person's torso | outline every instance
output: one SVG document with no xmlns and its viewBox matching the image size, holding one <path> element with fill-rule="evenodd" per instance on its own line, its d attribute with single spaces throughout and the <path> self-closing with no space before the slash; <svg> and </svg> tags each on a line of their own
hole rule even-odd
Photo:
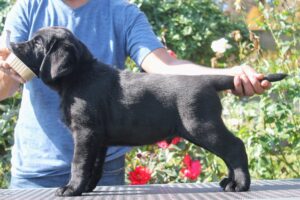
<svg viewBox="0 0 300 200">
<path fill-rule="evenodd" d="M 14 176 L 31 177 L 63 173 L 68 173 L 73 153 L 73 142 L 71 136 L 66 126 L 62 123 L 59 110 L 59 98 L 57 94 L 41 82 L 38 78 L 35 78 L 24 85 L 22 100 L 18 121 L 15 130 L 15 142 L 12 154 L 12 172 Z M 126 56 L 126 51 L 124 33 L 122 29 L 122 12 L 126 6 L 122 1 L 98 0 L 91 0 L 84 5 L 76 9 L 72 9 L 65 4 L 60 0 L 33 0 L 28 1 L 27 18 L 24 23 L 28 26 L 28 34 L 25 40 L 30 39 L 37 30 L 43 27 L 50 26 L 62 26 L 71 30 L 89 49 L 95 57 L 105 63 L 123 69 Z M 120 154 L 129 149 L 114 147 L 109 149 L 108 156 L 108 160 Z M 115 15 L 116 10 L 121 13 Z"/>
</svg>

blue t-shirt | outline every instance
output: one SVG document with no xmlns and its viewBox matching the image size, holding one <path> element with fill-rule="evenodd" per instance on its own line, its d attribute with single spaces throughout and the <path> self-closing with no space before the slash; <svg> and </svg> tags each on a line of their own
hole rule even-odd
<svg viewBox="0 0 300 200">
<path fill-rule="evenodd" d="M 123 70 L 126 57 L 130 56 L 139 66 L 147 54 L 156 49 L 163 47 L 154 34 L 145 16 L 135 5 L 123 0 L 91 0 L 79 8 L 72 9 L 61 0 L 18 0 L 9 14 L 4 28 L 11 31 L 11 40 L 17 42 L 28 40 L 39 28 L 50 26 L 61 26 L 66 27 L 72 31 L 90 50 L 95 57 L 103 62 L 117 67 Z M 62 122 L 59 109 L 59 98 L 56 92 L 51 90 L 37 78 L 35 78 L 24 85 L 23 90 L 21 106 L 14 136 L 14 145 L 12 151 L 12 176 L 25 178 L 66 174 L 70 172 L 70 166 L 73 154 L 73 143 L 71 135 L 68 130 Z M 107 156 L 106 160 L 111 160 L 125 154 L 130 148 L 127 147 L 110 147 Z"/>
</svg>

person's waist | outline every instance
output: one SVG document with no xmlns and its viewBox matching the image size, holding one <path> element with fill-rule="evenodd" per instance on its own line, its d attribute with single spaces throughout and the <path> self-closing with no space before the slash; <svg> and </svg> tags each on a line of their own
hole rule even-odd
<svg viewBox="0 0 300 200">
<path fill-rule="evenodd" d="M 69 161 L 58 158 L 60 156 L 56 155 L 52 157 L 40 159 L 35 155 L 28 156 L 28 155 L 24 158 L 20 155 L 14 155 L 14 152 L 12 155 L 12 166 L 11 173 L 12 171 L 12 176 L 16 177 L 25 178 L 30 178 L 48 176 L 57 176 L 71 173 L 70 172 L 71 166 L 71 157 Z M 132 148 L 130 147 L 109 147 L 105 161 L 105 163 L 116 159 L 122 156 Z"/>
</svg>

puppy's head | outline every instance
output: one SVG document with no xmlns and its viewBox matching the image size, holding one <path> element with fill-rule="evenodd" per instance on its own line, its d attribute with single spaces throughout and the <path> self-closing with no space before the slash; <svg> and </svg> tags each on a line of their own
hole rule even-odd
<svg viewBox="0 0 300 200">
<path fill-rule="evenodd" d="M 44 28 L 36 32 L 32 39 L 26 42 L 20 43 L 11 43 L 11 48 L 14 54 L 26 64 L 37 76 L 41 78 L 43 82 L 50 85 L 54 85 L 59 80 L 71 74 L 75 71 L 79 69 L 82 64 L 92 60 L 93 58 L 91 54 L 83 43 L 78 40 L 70 31 L 64 28 L 60 27 L 50 27 Z"/>
</svg>

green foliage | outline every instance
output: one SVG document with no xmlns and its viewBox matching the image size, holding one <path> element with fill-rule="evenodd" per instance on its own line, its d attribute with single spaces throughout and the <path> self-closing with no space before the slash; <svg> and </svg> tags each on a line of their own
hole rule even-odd
<svg viewBox="0 0 300 200">
<path fill-rule="evenodd" d="M 259 51 L 257 58 L 253 63 L 257 70 L 265 73 L 276 72 L 284 72 L 293 75 L 286 80 L 273 84 L 272 88 L 262 96 L 245 99 L 244 101 L 234 100 L 232 96 L 227 96 L 223 98 L 224 107 L 228 114 L 225 118 L 238 121 L 237 125 L 229 122 L 231 128 L 238 136 L 244 140 L 249 156 L 251 175 L 256 178 L 272 179 L 285 178 L 293 178 L 300 177 L 300 137 L 299 133 L 300 129 L 300 117 L 299 112 L 300 92 L 299 87 L 300 83 L 299 74 L 299 58 L 300 54 L 299 47 L 299 36 L 300 24 L 296 17 L 296 15 L 299 10 L 296 6 L 287 8 L 279 8 L 280 1 L 274 1 L 274 7 L 264 7 L 261 3 L 259 6 L 264 16 L 264 22 L 260 25 L 262 29 L 270 33 L 275 42 L 276 50 L 272 52 Z"/>
<path fill-rule="evenodd" d="M 10 160 L 11 154 L 10 156 L 11 147 L 13 143 L 13 130 L 15 125 L 19 107 L 20 100 L 20 96 L 18 93 L 15 97 L 4 101 L 0 102 L 0 188 L 4 188 L 8 186 L 8 183 L 10 175 Z M 0 0 L 0 33 L 2 32 L 4 25 L 3 23 L 8 12 L 12 5 L 16 1 L 4 0 Z"/>
<path fill-rule="evenodd" d="M 299 97 L 300 93 L 299 88 L 300 80 L 289 79 L 272 85 L 274 86 L 265 94 L 259 97 L 247 98 L 242 100 L 230 95 L 225 96 L 222 100 L 224 107 L 224 118 L 231 131 L 232 131 L 244 141 L 248 154 L 251 176 L 257 179 L 274 179 L 293 178 L 300 177 L 300 163 L 299 161 L 300 137 L 299 133 L 300 129 L 299 125 L 300 121 L 299 114 Z"/>
<path fill-rule="evenodd" d="M 14 98 L 11 98 L 1 102 L 0 107 L 0 188 L 6 187 L 8 186 L 8 182 L 10 175 L 10 167 L 11 147 L 13 143 L 13 132 L 17 118 L 18 111 L 21 97 L 20 99 L 20 94 L 16 94 Z"/>
<path fill-rule="evenodd" d="M 134 148 L 132 151 L 127 154 L 126 159 L 127 166 L 126 167 L 126 178 L 129 172 L 134 170 L 138 166 L 146 166 L 152 172 L 151 177 L 152 177 L 149 183 L 161 184 L 162 183 L 179 183 L 192 182 L 213 181 L 217 181 L 220 177 L 225 176 L 226 169 L 224 163 L 220 162 L 220 159 L 217 158 L 212 154 L 207 153 L 205 150 L 185 140 L 181 139 L 181 140 L 177 145 L 171 144 L 166 148 L 160 148 L 157 144 Z M 195 180 L 191 180 L 184 176 L 180 171 L 184 167 L 183 160 L 185 155 L 189 154 L 193 160 L 199 160 L 201 164 L 202 168 L 202 172 L 199 177 Z M 126 179 L 127 183 L 131 183 Z"/>
<path fill-rule="evenodd" d="M 16 1 L 14 0 L 0 0 L 0 31 L 2 32 L 4 25 L 5 19 L 8 12 L 11 8 L 13 4 Z"/>
<path fill-rule="evenodd" d="M 167 43 L 167 47 L 175 51 L 179 58 L 183 58 L 198 63 L 204 64 L 209 66 L 211 58 L 214 54 L 210 47 L 213 40 L 225 37 L 230 38 L 231 31 L 240 30 L 244 35 L 248 34 L 245 24 L 241 23 L 232 22 L 229 17 L 225 16 L 219 8 L 219 6 L 211 0 L 135 0 L 132 1 L 139 5 L 141 10 L 145 13 L 153 27 L 154 30 L 157 35 L 165 37 Z M 232 51 L 236 53 L 237 49 L 233 47 Z"/>
</svg>

